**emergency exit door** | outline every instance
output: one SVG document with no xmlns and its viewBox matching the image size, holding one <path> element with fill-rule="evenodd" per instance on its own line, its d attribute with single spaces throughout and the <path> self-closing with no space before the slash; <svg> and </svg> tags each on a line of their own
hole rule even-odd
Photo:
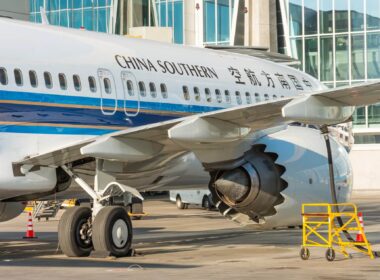
<svg viewBox="0 0 380 280">
<path fill-rule="evenodd" d="M 99 83 L 100 87 L 101 99 L 101 110 L 104 115 L 114 115 L 117 109 L 117 94 L 115 82 L 114 78 L 112 74 L 109 70 L 105 69 L 99 69 L 98 72 Z"/>
<path fill-rule="evenodd" d="M 132 73 L 127 71 L 123 71 L 121 74 L 122 83 L 123 85 L 124 99 L 124 111 L 126 115 L 130 117 L 134 117 L 138 115 L 140 108 L 140 97 L 137 86 L 137 82 L 135 77 Z"/>
</svg>

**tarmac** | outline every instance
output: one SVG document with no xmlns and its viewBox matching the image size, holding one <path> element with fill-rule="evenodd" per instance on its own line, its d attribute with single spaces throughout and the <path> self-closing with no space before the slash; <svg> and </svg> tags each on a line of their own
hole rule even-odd
<svg viewBox="0 0 380 280">
<path fill-rule="evenodd" d="M 61 253 L 57 243 L 57 231 L 58 220 L 63 211 L 51 221 L 33 221 L 38 240 L 23 240 L 27 222 L 27 215 L 23 214 L 16 219 L 1 224 L 0 241 L 0 279 L 94 279 L 173 279 L 321 279 L 325 280 L 340 279 L 380 279 L 380 258 L 371 261 L 368 256 L 357 253 L 352 254 L 353 258 L 347 259 L 338 253 L 335 262 L 327 262 L 325 258 L 325 249 L 312 247 L 310 259 L 306 261 L 300 260 L 299 253 L 302 237 L 301 229 L 286 229 L 262 232 L 243 229 L 231 222 L 226 220 L 217 211 L 207 211 L 195 206 L 185 210 L 179 210 L 167 199 L 149 199 L 144 206 L 149 215 L 141 220 L 134 221 L 134 246 L 137 256 L 119 259 L 99 256 L 95 253 L 87 258 L 68 258 Z M 357 195 L 352 199 L 364 214 L 364 220 L 367 236 L 374 250 L 380 250 L 380 192 Z"/>
</svg>

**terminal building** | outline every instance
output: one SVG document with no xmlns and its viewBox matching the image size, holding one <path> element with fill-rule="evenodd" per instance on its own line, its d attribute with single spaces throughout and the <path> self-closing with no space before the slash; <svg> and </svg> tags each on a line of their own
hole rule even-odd
<svg viewBox="0 0 380 280">
<path fill-rule="evenodd" d="M 351 85 L 380 79 L 380 0 L 279 0 L 282 18 L 283 34 L 282 46 L 279 50 L 301 61 L 301 69 L 320 80 L 328 87 L 335 87 Z M 357 109 L 353 121 L 355 144 L 350 154 L 353 165 L 356 189 L 370 189 L 379 188 L 380 176 L 376 169 L 380 164 L 380 104 Z"/>
<path fill-rule="evenodd" d="M 185 0 L 28 0 L 15 0 L 14 2 L 27 3 L 30 22 L 41 22 L 41 6 L 45 11 L 50 24 L 129 36 L 165 41 L 174 43 L 201 47 L 218 46 L 243 46 L 249 48 L 256 48 L 286 54 L 300 61 L 299 68 L 317 78 L 329 87 L 339 87 L 380 79 L 380 0 Z M 357 109 L 353 120 L 355 136 L 355 144 L 351 153 L 354 172 L 356 189 L 371 189 L 379 187 L 380 174 L 374 170 L 380 163 L 380 104 Z"/>
</svg>

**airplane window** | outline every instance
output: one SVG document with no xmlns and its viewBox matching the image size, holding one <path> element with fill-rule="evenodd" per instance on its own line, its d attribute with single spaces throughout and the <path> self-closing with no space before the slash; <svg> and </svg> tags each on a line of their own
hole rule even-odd
<svg viewBox="0 0 380 280">
<path fill-rule="evenodd" d="M 207 102 L 211 102 L 212 100 L 210 89 L 206 88 L 205 89 L 205 93 Z"/>
<path fill-rule="evenodd" d="M 59 80 L 60 87 L 62 90 L 66 90 L 67 88 L 67 82 L 65 74 L 61 73 L 60 72 L 58 76 Z"/>
<path fill-rule="evenodd" d="M 5 68 L 0 68 L 0 83 L 3 85 L 7 85 L 8 83 L 7 72 Z"/>
<path fill-rule="evenodd" d="M 112 92 L 111 82 L 109 78 L 104 78 L 104 85 L 105 91 L 107 94 L 111 94 Z"/>
<path fill-rule="evenodd" d="M 38 85 L 38 80 L 36 72 L 31 70 L 30 72 L 29 70 L 29 75 L 30 83 L 33 88 L 36 88 Z"/>
<path fill-rule="evenodd" d="M 242 100 L 241 95 L 239 91 L 237 91 L 235 92 L 237 104 L 241 105 L 242 104 Z"/>
<path fill-rule="evenodd" d="M 17 86 L 22 86 L 23 84 L 23 80 L 22 73 L 20 69 L 16 69 L 14 70 L 15 82 Z"/>
<path fill-rule="evenodd" d="M 200 101 L 201 99 L 200 92 L 198 87 L 194 87 L 194 96 L 196 101 Z"/>
<path fill-rule="evenodd" d="M 154 83 L 152 81 L 150 84 L 149 82 L 149 87 L 151 96 L 152 98 L 156 98 L 157 96 L 156 87 Z"/>
<path fill-rule="evenodd" d="M 96 81 L 94 77 L 93 76 L 89 76 L 88 80 L 89 84 L 90 91 L 94 93 L 97 91 Z"/>
<path fill-rule="evenodd" d="M 251 104 L 252 103 L 251 96 L 249 92 L 247 92 L 245 93 L 246 97 L 246 100 L 247 104 Z"/>
<path fill-rule="evenodd" d="M 76 91 L 81 91 L 81 84 L 80 77 L 77 75 L 73 75 L 73 77 L 74 87 Z"/>
<path fill-rule="evenodd" d="M 231 103 L 231 99 L 230 92 L 227 90 L 225 90 L 225 99 L 227 103 Z"/>
<path fill-rule="evenodd" d="M 257 93 L 255 93 L 255 101 L 257 102 L 261 102 L 261 99 L 259 94 Z"/>
<path fill-rule="evenodd" d="M 217 89 L 215 90 L 216 98 L 218 103 L 222 103 L 222 98 L 221 93 L 219 89 Z"/>
<path fill-rule="evenodd" d="M 44 72 L 44 76 L 45 84 L 48 89 L 51 89 L 53 87 L 51 74 L 48 72 Z"/>
<path fill-rule="evenodd" d="M 275 95 L 273 95 L 273 100 L 276 100 L 277 98 L 277 96 Z"/>
<path fill-rule="evenodd" d="M 269 95 L 268 94 L 264 94 L 264 98 L 266 102 L 267 101 L 269 100 Z"/>
<path fill-rule="evenodd" d="M 138 84 L 140 93 L 140 96 L 145 97 L 146 95 L 146 91 L 144 82 L 140 81 Z"/>
<path fill-rule="evenodd" d="M 189 91 L 187 86 L 183 86 L 183 93 L 185 100 L 190 100 L 190 96 Z"/>
<path fill-rule="evenodd" d="M 160 84 L 160 86 L 162 97 L 166 99 L 167 97 L 168 99 L 168 94 L 166 85 L 164 84 Z"/>
<path fill-rule="evenodd" d="M 127 83 L 127 88 L 129 96 L 134 96 L 134 89 L 133 82 L 130 80 L 128 80 Z"/>
</svg>

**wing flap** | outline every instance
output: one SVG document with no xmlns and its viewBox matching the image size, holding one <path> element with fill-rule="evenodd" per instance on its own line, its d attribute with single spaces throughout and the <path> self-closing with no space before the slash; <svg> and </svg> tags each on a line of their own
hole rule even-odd
<svg viewBox="0 0 380 280">
<path fill-rule="evenodd" d="M 362 106 L 369 105 L 377 103 L 380 103 L 380 82 L 371 82 L 367 83 L 355 85 L 333 89 L 326 90 L 322 92 L 315 93 L 315 95 L 321 95 L 330 99 L 340 102 L 349 106 Z"/>
</svg>

